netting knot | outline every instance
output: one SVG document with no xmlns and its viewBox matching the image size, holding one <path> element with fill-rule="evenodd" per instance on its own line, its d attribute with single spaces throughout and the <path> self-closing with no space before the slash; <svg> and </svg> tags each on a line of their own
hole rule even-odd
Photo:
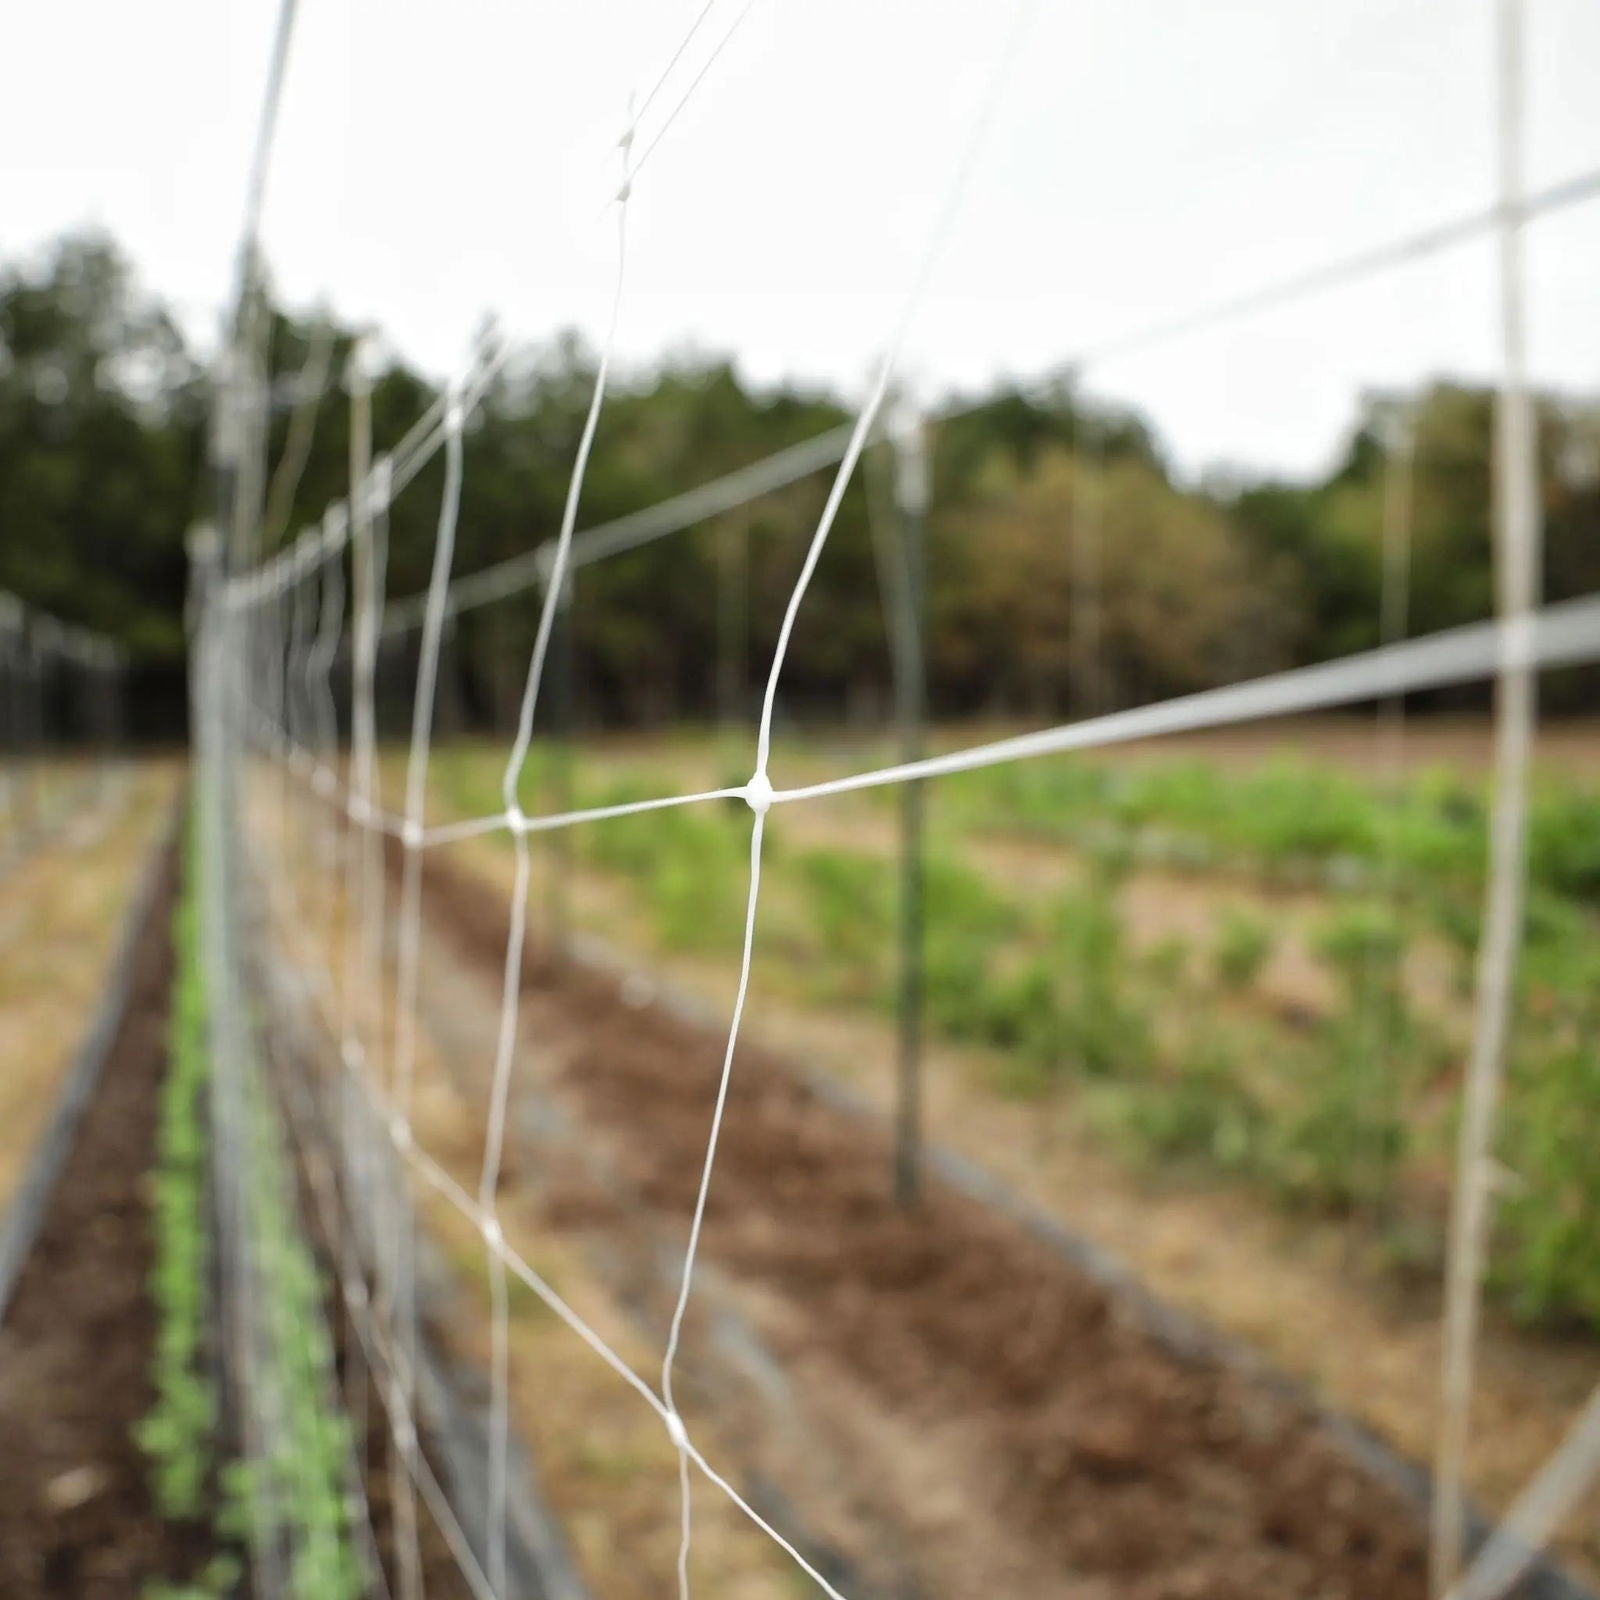
<svg viewBox="0 0 1600 1600">
<path fill-rule="evenodd" d="M 743 788 L 743 796 L 752 811 L 759 817 L 765 815 L 773 803 L 774 791 L 770 780 L 764 771 L 755 773 Z"/>
</svg>

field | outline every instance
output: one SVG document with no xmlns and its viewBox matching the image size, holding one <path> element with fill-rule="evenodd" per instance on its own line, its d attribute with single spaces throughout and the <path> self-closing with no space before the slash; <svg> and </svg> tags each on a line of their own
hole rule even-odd
<svg viewBox="0 0 1600 1600">
<path fill-rule="evenodd" d="M 0 1600 L 1600 1600 L 1600 401 L 1582 276 L 1600 185 L 1579 65 L 1600 46 L 1600 12 L 1537 20 L 1524 0 L 1417 18 L 1278 6 L 1142 25 L 1025 1 L 968 15 L 807 6 L 571 7 L 522 38 L 517 8 L 391 9 L 352 75 L 353 18 L 278 0 L 243 29 L 136 32 L 55 87 L 13 95 L 27 223 L 0 280 Z M 191 203 L 146 205 L 152 173 Z"/>
<path fill-rule="evenodd" d="M 685 1422 L 763 1516 L 848 1595 L 1005 1593 L 1138 1600 L 1421 1597 L 1427 1580 L 1416 1476 L 1436 1429 L 1439 1273 L 1484 847 L 1484 730 L 1414 722 L 1402 753 L 1354 720 L 1257 730 L 939 781 L 928 802 L 925 1195 L 908 1211 L 893 1200 L 898 795 L 838 797 L 774 812 L 748 1003 L 679 1369 Z M 351 840 L 308 789 L 261 768 L 243 821 L 279 869 L 254 880 L 272 933 L 250 958 L 269 1071 L 244 1102 L 257 1179 L 255 1265 L 279 1311 L 257 1330 L 295 1381 L 283 1439 L 242 1478 L 215 1353 L 217 1210 L 195 840 L 171 853 L 133 958 L 130 1006 L 3 1323 L 13 1470 L 0 1476 L 8 1593 L 49 1594 L 52 1573 L 185 1595 L 223 1595 L 243 1576 L 255 1495 L 287 1507 L 297 1593 L 338 1600 L 399 1580 L 410 1501 L 391 1408 L 392 1359 L 348 1298 L 364 1181 L 352 1178 L 340 1038 L 365 1038 L 375 1084 L 394 1093 L 400 845 L 374 855 L 383 936 L 368 970 L 351 907 Z M 636 1373 L 660 1362 L 716 1088 L 747 893 L 748 809 L 717 800 L 537 838 L 500 1206 L 507 1242 Z M 1593 1017 L 1596 766 L 1589 728 L 1547 734 L 1536 773 L 1529 931 L 1500 1156 L 1503 1171 L 1468 1476 L 1479 1505 L 1500 1511 L 1554 1446 L 1594 1380 L 1597 1323 L 1593 1088 L 1582 1049 Z M 496 1295 L 479 1228 L 446 1193 L 471 1193 L 483 1162 L 515 856 L 503 834 L 427 851 L 421 882 L 418 1023 L 410 1122 L 437 1182 L 415 1185 L 424 1370 L 457 1374 L 457 1400 L 421 1416 L 423 1459 L 444 1500 L 417 1509 L 425 1593 L 463 1595 L 459 1549 L 483 1550 L 481 1467 Z M 513 1490 L 547 1520 L 573 1592 L 643 1600 L 671 1583 L 679 1545 L 676 1456 L 656 1417 L 517 1279 L 506 1300 L 510 1425 L 530 1465 Z M 11 1024 L 33 1069 L 7 1122 L 10 1183 L 37 1144 L 174 785 L 157 771 L 17 869 Z M 600 805 L 739 782 L 741 749 L 700 732 L 536 752 L 523 806 Z M 775 1600 L 813 1591 L 720 1493 L 694 1490 L 693 1593 Z M 430 821 L 496 811 L 504 747 L 454 742 L 433 752 Z M 890 751 L 862 737 L 789 737 L 774 749 L 773 774 L 791 784 L 881 762 Z M 1557 1543 L 1573 1572 L 1600 1574 L 1591 1503 Z M 382 758 L 383 801 L 397 803 L 401 754 Z M 386 1283 L 381 1227 L 362 1281 Z M 110 1322 L 125 1331 L 111 1364 L 96 1349 Z"/>
<path fill-rule="evenodd" d="M 1371 725 L 1353 720 L 1257 730 L 940 781 L 931 791 L 927 929 L 930 1137 L 999 1172 L 1027 1198 L 1130 1261 L 1164 1295 L 1247 1339 L 1338 1409 L 1360 1417 L 1412 1459 L 1428 1458 L 1436 1402 L 1438 1279 L 1484 857 L 1486 728 L 1413 722 L 1398 763 Z M 1504 1128 L 1488 1334 L 1471 1477 L 1488 1504 L 1502 1503 L 1550 1449 L 1592 1379 L 1596 1311 L 1594 1081 L 1583 1047 L 1592 1013 L 1596 739 L 1584 724 L 1547 732 L 1538 761 L 1528 940 Z M 770 831 L 748 1025 L 754 1038 L 888 1109 L 893 1094 L 896 800 L 864 796 L 785 808 Z M 741 927 L 748 823 L 742 806 L 714 804 L 594 824 L 574 832 L 560 894 L 536 862 L 534 922 L 555 913 L 726 1014 Z M 603 804 L 741 781 L 740 753 L 702 735 L 593 744 L 531 776 L 523 804 Z M 440 815 L 496 810 L 500 753 L 465 747 L 435 755 Z M 861 739 L 810 740 L 777 748 L 773 773 L 787 784 L 871 764 L 886 752 Z M 455 850 L 473 872 L 507 883 L 510 851 L 491 839 Z M 1352 1329 L 1349 1341 L 1322 1337 L 1330 1322 Z"/>
<path fill-rule="evenodd" d="M 0 886 L 7 944 L 5 1011 L 8 1071 L 0 1154 L 7 1277 L 0 1277 L 0 1428 L 8 1444 L 0 1476 L 0 1592 L 21 1597 L 103 1593 L 155 1600 L 212 1600 L 242 1591 L 253 1493 L 283 1497 L 305 1542 L 286 1591 L 334 1600 L 366 1592 L 366 1548 L 389 1560 L 394 1517 L 375 1471 L 360 1544 L 344 1503 L 346 1463 L 361 1444 L 380 1457 L 389 1435 L 380 1409 L 371 1406 L 366 1440 L 315 1375 L 325 1263 L 297 1205 L 257 1207 L 273 1321 L 302 1349 L 285 1450 L 245 1469 L 218 1341 L 222 1333 L 211 1115 L 211 1058 L 195 901 L 198 864 L 170 763 L 125 769 L 105 793 L 39 841 Z M 465 1596 L 451 1552 L 431 1525 L 421 1542 L 429 1594 Z M 320 1358 L 347 1367 L 346 1328 Z"/>
<path fill-rule="evenodd" d="M 1360 771 L 1348 747 L 1376 743 L 1370 730 L 1324 728 L 1297 738 L 1121 752 L 1112 758 L 1001 768 L 941 781 L 933 794 L 927 866 L 927 1018 L 938 1040 L 992 1050 L 995 1094 L 1047 1104 L 1068 1095 L 1093 1127 L 1133 1158 L 1225 1175 L 1289 1207 L 1370 1220 L 1398 1266 L 1432 1269 L 1449 1178 L 1456 1074 L 1466 1041 L 1487 813 L 1471 730 L 1413 733 L 1405 774 L 1393 783 Z M 1600 883 L 1600 801 L 1580 777 L 1598 742 L 1567 729 L 1538 778 L 1531 844 L 1530 915 L 1503 1161 L 1508 1189 L 1493 1282 L 1504 1305 L 1521 1320 L 1554 1328 L 1600 1321 L 1600 1255 L 1591 1253 L 1590 1079 L 1583 1055 L 1597 991 L 1592 899 Z M 773 829 L 757 954 L 760 991 L 808 1009 L 881 1016 L 895 1003 L 896 798 L 842 798 L 786 809 Z M 726 957 L 737 949 L 746 879 L 743 808 L 729 803 L 621 819 L 577 831 L 581 925 L 673 956 Z M 604 805 L 738 781 L 738 759 L 701 739 L 645 750 L 622 743 L 585 751 L 573 765 L 574 805 Z M 456 815 L 492 811 L 501 769 L 497 753 L 462 750 L 437 759 L 438 789 Z M 791 783 L 882 755 L 859 745 L 817 757 L 779 750 L 774 767 Z"/>
</svg>

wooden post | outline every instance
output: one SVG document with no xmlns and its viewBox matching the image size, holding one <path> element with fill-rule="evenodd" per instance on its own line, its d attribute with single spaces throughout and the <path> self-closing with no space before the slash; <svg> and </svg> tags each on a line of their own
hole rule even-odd
<svg viewBox="0 0 1600 1600">
<path fill-rule="evenodd" d="M 554 677 L 552 699 L 554 731 L 551 783 L 552 809 L 558 813 L 572 809 L 574 796 L 576 659 L 575 654 L 575 573 L 569 569 L 556 603 L 551 664 Z M 556 828 L 549 833 L 547 854 L 549 875 L 547 899 L 548 939 L 553 961 L 563 960 L 568 939 L 570 858 L 571 848 L 568 828 Z"/>
<path fill-rule="evenodd" d="M 898 561 L 894 565 L 898 580 L 893 583 L 893 670 L 897 721 L 903 763 L 919 760 L 924 752 L 926 713 L 925 657 L 926 599 L 925 529 L 928 498 L 928 477 L 921 415 L 908 401 L 900 403 L 893 430 Z M 901 852 L 897 1099 L 894 1165 L 895 1195 L 901 1206 L 914 1205 L 920 1196 L 923 1109 L 921 1076 L 925 938 L 924 891 L 924 792 L 920 779 L 900 784 Z"/>
</svg>

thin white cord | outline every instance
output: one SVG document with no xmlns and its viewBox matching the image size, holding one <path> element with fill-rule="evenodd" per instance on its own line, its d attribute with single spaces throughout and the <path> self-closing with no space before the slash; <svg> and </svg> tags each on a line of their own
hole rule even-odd
<svg viewBox="0 0 1600 1600">
<path fill-rule="evenodd" d="M 522 816 L 518 792 L 532 737 L 532 729 L 557 605 L 566 575 L 567 558 L 578 501 L 606 387 L 624 280 L 626 206 L 619 211 L 619 259 L 610 323 L 567 497 L 556 557 L 542 608 L 522 701 L 515 740 L 502 778 L 502 795 L 515 839 L 523 840 L 527 830 L 516 822 Z M 520 986 L 522 949 L 525 927 L 528 862 L 525 848 L 518 847 L 518 889 L 513 906 L 512 931 L 506 956 L 505 985 L 481 1197 L 490 1210 L 502 1155 L 506 1095 L 516 1023 L 516 996 Z"/>
<path fill-rule="evenodd" d="M 746 0 L 731 25 L 707 58 L 636 163 L 631 176 L 636 178 L 694 95 L 702 82 L 740 28 L 753 6 L 755 0 Z"/>
<path fill-rule="evenodd" d="M 771 789 L 771 803 L 780 805 L 1000 765 L 1041 756 L 1102 748 L 1135 740 L 1322 710 L 1490 678 L 1508 652 L 1539 670 L 1580 665 L 1600 659 L 1600 594 L 1549 604 L 1517 624 L 1489 621 L 1442 631 L 1332 661 L 993 742 L 806 785 Z M 707 801 L 748 797 L 748 785 L 542 815 L 498 813 L 430 827 L 422 837 L 425 848 L 501 831 L 531 833 Z M 356 825 L 400 835 L 405 821 L 349 801 L 343 809 Z M 315 788 L 325 791 L 335 775 L 324 765 L 315 765 L 310 778 Z"/>
<path fill-rule="evenodd" d="M 531 863 L 526 831 L 519 828 L 512 832 L 516 855 L 515 885 L 504 965 L 504 976 L 479 1199 L 488 1221 L 483 1234 L 488 1245 L 493 1306 L 488 1520 L 490 1577 L 498 1594 L 505 1591 L 506 1494 L 509 1390 L 509 1311 L 497 1192 L 502 1160 L 518 1019 Z M 527 757 L 556 609 L 560 602 L 583 483 L 605 395 L 626 279 L 626 228 L 630 182 L 631 133 L 622 140 L 623 182 L 618 213 L 617 266 L 609 320 L 591 399 L 568 488 L 550 580 L 545 593 L 522 701 L 516 737 L 503 775 L 502 794 L 507 812 L 520 816 L 519 787 Z"/>
<path fill-rule="evenodd" d="M 317 322 L 309 342 L 306 359 L 298 375 L 296 401 L 285 446 L 269 485 L 263 519 L 262 545 L 268 550 L 276 545 L 289 520 L 295 496 L 309 459 L 316 417 L 327 388 L 332 362 L 334 335 L 331 322 L 325 318 Z"/>
<path fill-rule="evenodd" d="M 430 587 L 430 607 L 424 626 L 415 692 L 405 794 L 404 850 L 398 928 L 394 1099 L 404 1138 L 410 1143 L 416 1046 L 422 874 L 420 847 L 439 654 L 444 624 L 443 598 L 452 565 L 463 478 L 462 413 L 454 399 L 448 407 L 444 487 L 435 542 Z M 408 1228 L 396 1248 L 398 1320 L 407 1377 L 414 1381 L 416 1344 L 415 1235 Z M 415 1479 L 415 1431 L 408 1438 L 397 1514 L 403 1530 L 402 1551 L 409 1557 L 402 1569 L 402 1600 L 421 1600 L 422 1576 L 416 1548 L 415 1508 L 410 1491 Z M 393 1401 L 414 1413 L 414 1392 Z"/>
<path fill-rule="evenodd" d="M 1444 1596 L 1459 1573 L 1464 1533 L 1464 1486 L 1477 1336 L 1492 1197 L 1489 1170 L 1504 1069 L 1524 915 L 1529 767 L 1536 720 L 1537 679 L 1529 655 L 1518 647 L 1538 606 L 1542 550 L 1535 412 L 1526 377 L 1524 284 L 1521 233 L 1524 12 L 1522 0 L 1498 0 L 1498 151 L 1503 218 L 1500 234 L 1501 387 L 1495 414 L 1494 513 L 1498 610 L 1505 629 L 1497 682 L 1495 766 L 1484 926 L 1479 948 L 1472 1048 L 1466 1077 L 1447 1250 L 1441 1422 L 1437 1441 L 1430 1558 L 1433 1593 Z"/>
<path fill-rule="evenodd" d="M 660 90 L 664 85 L 714 7 L 717 0 L 706 0 L 704 4 L 670 58 L 642 99 L 636 110 L 632 112 L 623 136 L 624 141 L 630 141 L 636 136 L 639 127 Z"/>
<path fill-rule="evenodd" d="M 662 1370 L 662 1391 L 669 1410 L 669 1432 L 679 1452 L 683 1507 L 679 1563 L 680 1600 L 688 1600 L 688 1562 L 692 1531 L 685 1459 L 690 1443 L 672 1395 L 673 1369 L 687 1309 L 748 986 L 761 877 L 761 853 L 767 813 L 774 799 L 768 772 L 772 722 L 779 679 L 799 607 L 821 555 L 847 485 L 886 394 L 899 354 L 949 233 L 1035 7 L 1034 0 L 1024 0 L 1014 11 L 1011 26 L 924 250 L 919 266 L 884 354 L 873 389 L 859 415 L 787 607 L 767 679 L 758 734 L 754 774 L 745 787 L 745 798 L 754 814 L 750 851 L 750 876 L 738 986 L 686 1252 Z"/>
<path fill-rule="evenodd" d="M 691 1534 L 687 1478 L 684 1474 L 689 1446 L 688 1434 L 677 1411 L 673 1391 L 673 1371 L 691 1291 L 693 1274 L 730 1082 L 739 1029 L 747 997 L 760 885 L 762 857 L 761 853 L 767 806 L 757 792 L 750 802 L 755 815 L 750 844 L 750 878 L 745 915 L 739 978 L 696 1201 L 662 1368 L 661 1387 L 666 1406 L 669 1432 L 680 1456 L 680 1479 L 683 1485 L 682 1522 L 679 1561 L 680 1597 L 688 1596 L 687 1565 Z"/>
<path fill-rule="evenodd" d="M 1037 6 L 1037 0 L 1023 0 L 1014 10 L 1012 21 L 983 100 L 941 204 L 914 279 L 885 350 L 869 398 L 859 414 L 799 576 L 792 591 L 779 634 L 762 704 L 756 765 L 757 775 L 765 778 L 777 686 L 798 612 L 827 540 L 847 486 L 885 396 L 906 339 L 949 236 L 1018 53 Z"/>
<path fill-rule="evenodd" d="M 1600 1472 L 1600 1389 L 1597 1385 L 1561 1443 L 1477 1553 L 1465 1576 L 1450 1590 L 1446 1600 L 1497 1600 L 1509 1593 Z"/>
</svg>

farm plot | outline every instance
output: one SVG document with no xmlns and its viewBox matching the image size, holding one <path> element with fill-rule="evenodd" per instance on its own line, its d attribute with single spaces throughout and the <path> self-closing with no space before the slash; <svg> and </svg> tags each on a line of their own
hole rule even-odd
<svg viewBox="0 0 1600 1600">
<path fill-rule="evenodd" d="M 0 1434 L 7 1446 L 0 1472 L 0 1591 L 20 1599 L 70 1594 L 206 1597 L 237 1593 L 258 1551 L 262 1512 L 269 1508 L 296 1594 L 316 1600 L 352 1600 L 393 1563 L 393 1515 L 376 1472 L 357 1527 L 340 1473 L 362 1431 L 340 1413 L 335 1396 L 303 1373 L 293 1409 L 307 1424 L 291 1436 L 293 1453 L 242 1463 L 230 1373 L 240 1349 L 222 1334 L 233 1312 L 214 1232 L 206 1099 L 210 1062 L 191 861 L 183 872 L 171 841 L 152 857 L 157 819 L 171 817 L 172 774 L 143 775 L 125 814 L 73 857 L 30 863 L 27 888 L 44 944 L 26 959 L 61 962 L 64 994 L 35 1010 L 38 1043 L 60 1043 L 72 1066 L 28 1078 L 24 1133 L 7 1128 L 16 1177 L 4 1253 L 19 1269 L 0 1286 Z M 314 1339 L 314 1304 L 324 1290 L 291 1201 L 274 1254 L 284 1273 L 263 1281 L 275 1321 Z M 420 1551 L 431 1594 L 465 1595 L 456 1561 L 435 1527 L 424 1528 Z M 365 1460 L 382 1458 L 389 1431 L 380 1407 L 366 1407 Z M 62 1009 L 77 995 L 74 1055 Z"/>
<path fill-rule="evenodd" d="M 956 1593 L 999 1576 L 1014 1593 L 1056 1593 L 1065 1572 L 1088 1594 L 1421 1593 L 1422 1546 L 1413 1506 L 1349 1461 L 1299 1402 L 1192 1351 L 1177 1355 L 1097 1284 L 985 1209 L 940 1190 L 926 1212 L 907 1217 L 890 1206 L 882 1136 L 813 1095 L 780 1057 L 742 1052 L 706 1237 L 711 1288 L 688 1342 L 698 1431 L 702 1407 L 717 1418 L 755 1484 L 783 1483 L 803 1532 L 847 1573 L 871 1573 L 863 1592 Z M 586 1311 L 598 1276 L 645 1334 L 660 1332 L 663 1271 L 685 1223 L 715 1079 L 718 1031 L 694 1028 L 629 983 L 528 960 L 523 979 L 525 1042 L 502 1194 L 511 1218 Z M 507 915 L 504 899 L 430 854 L 424 878 L 424 1006 L 439 1054 L 418 1085 L 417 1136 L 436 1158 L 470 1173 L 479 1149 Z M 752 1424 L 749 1392 L 728 1398 L 730 1319 L 762 1353 L 760 1388 L 778 1391 L 787 1458 L 774 1465 L 769 1428 Z M 657 1464 L 642 1456 L 619 1464 L 631 1495 Z M 1153 1493 L 1161 1500 L 1161 1550 L 1148 1550 Z M 513 1324 L 542 1321 L 538 1305 L 524 1305 Z"/>
<path fill-rule="evenodd" d="M 807 1532 L 871 1593 L 961 1594 L 997 1581 L 1011 1593 L 1114 1595 L 1422 1594 L 1425 1568 L 1420 1528 L 1402 1497 L 1351 1463 L 1301 1405 L 1205 1356 L 1174 1354 L 1101 1288 L 1014 1225 L 942 1188 L 910 1216 L 890 1203 L 883 1135 L 814 1097 L 775 1056 L 741 1051 L 705 1239 L 713 1285 L 685 1349 L 698 1403 L 716 1413 L 719 1401 L 743 1418 L 742 1463 L 758 1482 L 781 1482 Z M 647 1329 L 663 1321 L 661 1262 L 686 1229 L 715 1082 L 717 1030 L 693 1026 L 609 976 L 530 961 L 524 977 L 525 1045 L 513 1122 L 520 1132 L 509 1180 L 519 1215 L 606 1265 L 617 1292 Z M 468 1138 L 483 1097 L 506 924 L 504 900 L 430 858 L 423 895 L 436 1026 L 449 1027 L 458 1137 Z M 755 1428 L 749 1394 L 729 1395 L 728 1319 L 746 1327 L 778 1373 L 781 1423 Z"/>
<path fill-rule="evenodd" d="M 680 1531 L 675 1452 L 656 1419 L 526 1287 L 513 1281 L 506 1306 L 512 1428 L 531 1453 L 539 1491 L 570 1554 L 575 1587 L 557 1592 L 645 1600 L 673 1583 Z M 337 1079 L 341 1028 L 367 1039 L 379 1063 L 393 1062 L 395 1017 L 385 988 L 353 980 L 349 955 L 358 934 L 337 874 L 325 871 L 326 814 L 305 831 L 283 832 L 284 815 L 269 799 L 254 816 L 258 836 L 275 840 L 294 867 L 263 887 L 273 907 L 276 945 L 303 985 L 324 1040 L 317 1056 L 324 1077 Z M 417 1145 L 459 1191 L 472 1192 L 482 1158 L 486 1067 L 493 1054 L 495 1004 L 480 968 L 431 934 L 426 949 L 411 1117 Z M 573 1235 L 550 1227 L 528 1178 L 531 1147 L 519 1135 L 509 1150 L 500 1186 L 505 1239 L 636 1372 L 659 1360 L 654 1327 L 639 1327 L 638 1284 L 618 1281 L 610 1263 L 593 1260 Z M 475 1373 L 490 1365 L 492 1308 L 483 1238 L 477 1226 L 433 1186 L 416 1185 L 412 1198 L 438 1289 L 419 1310 L 419 1321 L 443 1351 Z M 695 1508 L 695 1592 L 714 1600 L 785 1600 L 796 1592 L 793 1566 L 776 1546 L 720 1496 L 706 1495 Z M 730 1418 L 708 1409 L 704 1395 L 689 1394 L 683 1412 L 716 1455 L 728 1454 Z M 481 1550 L 485 1511 L 481 1497 L 461 1509 L 466 1537 Z"/>
<path fill-rule="evenodd" d="M 956 1595 L 999 1582 L 1009 1593 L 1160 1596 L 1194 1594 L 1421 1594 L 1426 1586 L 1417 1508 L 1391 1483 L 1357 1464 L 1302 1400 L 1194 1344 L 1174 1346 L 1119 1294 L 1005 1217 L 940 1185 L 913 1215 L 891 1205 L 883 1132 L 818 1097 L 779 1054 L 742 1048 L 707 1228 L 701 1285 L 684 1341 L 685 1413 L 703 1446 L 846 1592 Z M 637 1372 L 659 1353 L 715 1085 L 721 1028 L 693 1024 L 629 980 L 529 954 L 521 978 L 523 1029 L 498 1202 L 508 1238 Z M 671 1458 L 655 1418 L 529 1293 L 509 1305 L 513 1408 L 595 1588 L 631 1595 L 672 1579 L 675 1500 Z M 503 894 L 434 851 L 423 868 L 421 1010 L 429 1034 L 413 1086 L 411 1127 L 426 1157 L 468 1189 L 481 1157 L 508 915 Z M 696 1492 L 695 1592 L 762 1593 L 780 1579 L 764 1541 L 741 1540 L 719 1495 Z M 328 874 L 302 873 L 283 933 L 301 965 L 340 966 Z M 466 1277 L 484 1263 L 477 1226 L 442 1204 L 427 1219 Z M 356 1023 L 390 1060 L 380 999 L 370 994 Z M 453 1339 L 484 1342 L 491 1309 L 480 1294 L 477 1326 L 452 1329 Z M 390 850 L 390 896 L 398 883 L 399 850 Z"/>
<path fill-rule="evenodd" d="M 1419 735 L 1399 799 L 1347 757 L 1319 765 L 1313 739 L 1294 761 L 1207 764 L 1195 754 L 1031 768 L 1026 792 L 1011 792 L 1023 769 L 935 789 L 928 939 L 934 1135 L 990 1164 L 1043 1203 L 1129 1257 L 1163 1291 L 1258 1343 L 1336 1406 L 1360 1415 L 1410 1456 L 1427 1459 L 1436 1387 L 1437 1265 L 1484 832 L 1470 730 L 1452 729 L 1436 767 Z M 1535 825 L 1534 907 L 1502 1157 L 1508 1173 L 1491 1285 L 1501 1309 L 1489 1331 L 1471 1475 L 1485 1501 L 1500 1505 L 1553 1444 L 1592 1379 L 1594 1168 L 1587 1158 L 1596 1101 L 1581 1048 L 1595 989 L 1586 861 L 1597 807 L 1581 781 L 1586 742 L 1573 738 L 1541 775 Z M 893 818 L 870 800 L 786 809 L 771 832 L 750 1019 L 757 1036 L 848 1077 L 882 1105 L 892 1076 Z M 742 912 L 746 819 L 735 808 L 696 807 L 578 830 L 569 915 L 724 1006 Z M 727 781 L 716 747 L 706 740 L 583 751 L 576 770 L 578 804 L 599 804 Z M 440 753 L 437 792 L 455 810 L 492 810 L 499 763 L 491 752 Z M 505 882 L 506 862 L 480 841 L 473 865 Z M 780 748 L 774 763 L 793 782 L 814 772 Z M 1333 1317 L 1354 1334 L 1333 1349 L 1319 1333 Z M 1566 1546 L 1575 1559 L 1594 1561 L 1581 1532 Z"/>
</svg>

